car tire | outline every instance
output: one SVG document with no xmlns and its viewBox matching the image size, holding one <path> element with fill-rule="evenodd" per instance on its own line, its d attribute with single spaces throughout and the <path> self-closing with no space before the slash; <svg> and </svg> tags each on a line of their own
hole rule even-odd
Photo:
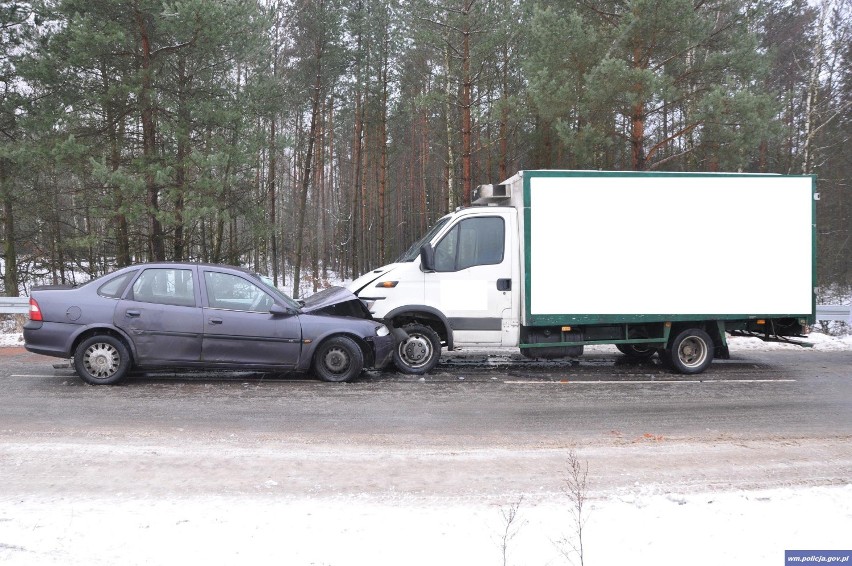
<svg viewBox="0 0 852 566">
<path fill-rule="evenodd" d="M 702 372 L 712 363 L 714 352 L 714 344 L 711 338 L 705 331 L 695 328 L 690 328 L 679 333 L 671 343 L 671 348 L 666 350 L 670 353 L 670 362 L 673 369 L 679 373 L 686 374 L 697 374 Z"/>
<path fill-rule="evenodd" d="M 118 382 L 125 377 L 131 366 L 131 357 L 129 351 L 123 342 L 119 339 L 109 335 L 102 334 L 89 337 L 77 346 L 74 356 L 74 363 L 77 374 L 86 382 L 93 385 L 110 385 Z"/>
<path fill-rule="evenodd" d="M 337 336 L 324 341 L 317 349 L 314 355 L 313 369 L 315 374 L 324 381 L 331 382 L 343 382 L 348 381 L 360 375 L 364 365 L 363 352 L 356 342 L 346 336 Z"/>
<path fill-rule="evenodd" d="M 616 348 L 622 353 L 630 358 L 640 360 L 645 360 L 650 358 L 657 352 L 656 348 L 641 344 L 616 344 Z"/>
<path fill-rule="evenodd" d="M 406 374 L 421 375 L 430 371 L 439 363 L 441 352 L 440 336 L 430 327 L 416 322 L 402 327 L 408 335 L 407 339 L 399 343 L 394 351 L 394 363 L 399 371 Z"/>
</svg>

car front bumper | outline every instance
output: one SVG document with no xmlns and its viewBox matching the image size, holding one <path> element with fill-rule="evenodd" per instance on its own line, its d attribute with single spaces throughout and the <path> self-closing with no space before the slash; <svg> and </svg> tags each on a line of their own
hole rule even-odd
<svg viewBox="0 0 852 566">
<path fill-rule="evenodd" d="M 379 336 L 373 337 L 369 340 L 372 343 L 374 356 L 373 369 L 382 369 L 391 361 L 394 350 L 396 346 L 396 339 L 393 333 L 386 336 Z"/>
</svg>

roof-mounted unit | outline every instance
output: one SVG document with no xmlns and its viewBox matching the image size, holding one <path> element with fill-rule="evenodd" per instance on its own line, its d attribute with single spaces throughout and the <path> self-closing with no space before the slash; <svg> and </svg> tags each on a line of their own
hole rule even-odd
<svg viewBox="0 0 852 566">
<path fill-rule="evenodd" d="M 471 201 L 473 205 L 481 205 L 496 204 L 507 201 L 511 195 L 510 185 L 506 184 L 487 184 L 480 185 L 474 189 Z"/>
</svg>

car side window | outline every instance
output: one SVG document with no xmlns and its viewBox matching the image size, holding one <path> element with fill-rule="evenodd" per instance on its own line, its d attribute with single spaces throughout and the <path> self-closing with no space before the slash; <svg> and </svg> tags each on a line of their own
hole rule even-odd
<svg viewBox="0 0 852 566">
<path fill-rule="evenodd" d="M 136 301 L 179 306 L 196 306 L 193 277 L 192 270 L 184 269 L 160 268 L 145 269 L 133 285 L 131 298 Z"/>
<path fill-rule="evenodd" d="M 274 302 L 271 296 L 250 281 L 231 274 L 205 271 L 204 275 L 209 307 L 213 308 L 253 312 L 268 313 Z"/>
<path fill-rule="evenodd" d="M 120 298 L 129 282 L 137 272 L 135 271 L 131 271 L 120 276 L 114 278 L 101 285 L 98 289 L 98 294 L 104 297 L 111 298 Z"/>
<path fill-rule="evenodd" d="M 486 217 L 482 218 L 470 218 L 462 221 L 453 228 L 435 247 L 435 271 L 449 272 L 462 270 L 474 266 L 499 264 L 503 262 L 505 239 L 505 228 L 503 219 L 499 217 Z"/>
</svg>

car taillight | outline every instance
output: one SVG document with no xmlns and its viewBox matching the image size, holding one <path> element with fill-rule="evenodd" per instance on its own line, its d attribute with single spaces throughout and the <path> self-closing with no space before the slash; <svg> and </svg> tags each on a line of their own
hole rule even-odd
<svg viewBox="0 0 852 566">
<path fill-rule="evenodd" d="M 30 298 L 29 302 L 30 306 L 30 310 L 29 312 L 30 316 L 30 320 L 35 321 L 43 321 L 42 313 L 39 306 L 37 302 L 34 298 Z"/>
</svg>

